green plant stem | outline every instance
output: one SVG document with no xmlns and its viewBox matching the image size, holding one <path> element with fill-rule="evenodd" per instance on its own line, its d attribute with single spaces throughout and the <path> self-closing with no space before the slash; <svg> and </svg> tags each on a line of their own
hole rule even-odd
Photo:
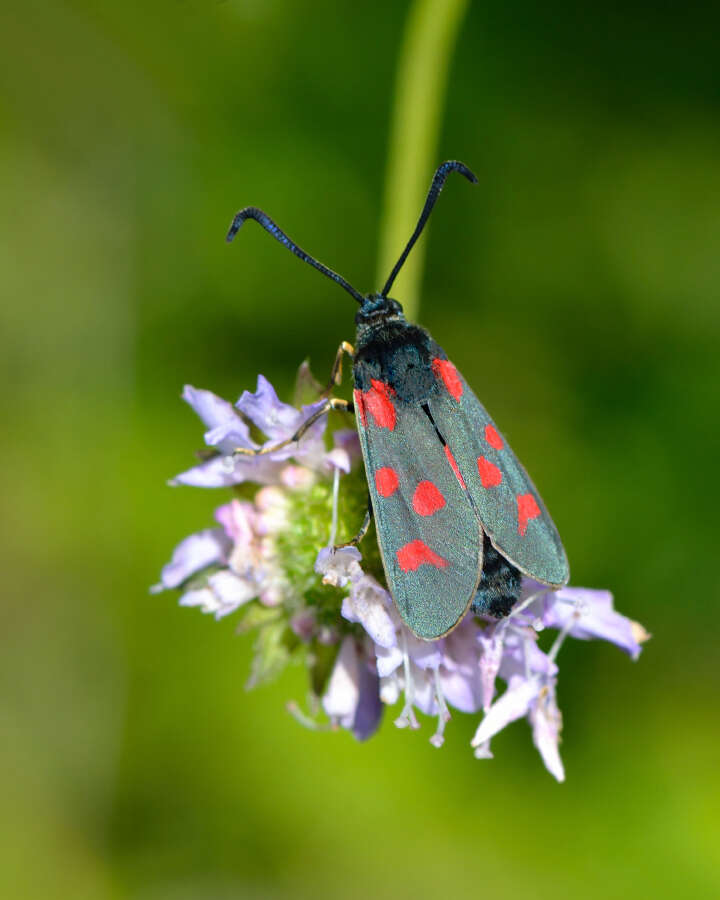
<svg viewBox="0 0 720 900">
<path fill-rule="evenodd" d="M 384 283 L 414 228 L 434 169 L 438 162 L 436 155 L 451 57 L 468 0 L 414 0 L 409 12 L 398 63 L 392 117 L 378 259 L 378 286 Z M 407 318 L 417 319 L 424 250 L 421 242 L 413 250 L 397 279 L 392 292 L 403 305 Z"/>
</svg>

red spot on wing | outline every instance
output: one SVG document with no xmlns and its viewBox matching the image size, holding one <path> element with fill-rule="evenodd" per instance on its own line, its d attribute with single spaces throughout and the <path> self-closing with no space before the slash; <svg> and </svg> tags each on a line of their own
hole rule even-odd
<svg viewBox="0 0 720 900">
<path fill-rule="evenodd" d="M 482 485 L 486 489 L 498 486 L 502 481 L 502 472 L 498 467 L 483 456 L 479 456 L 477 460 L 478 469 Z"/>
<path fill-rule="evenodd" d="M 458 481 L 463 489 L 466 489 L 466 485 L 458 467 L 457 463 L 448 445 L 444 445 L 445 454 L 453 470 Z"/>
<path fill-rule="evenodd" d="M 496 450 L 502 450 L 504 445 L 501 436 L 492 424 L 488 424 L 485 428 L 484 433 L 485 439 L 490 446 Z"/>
<path fill-rule="evenodd" d="M 418 515 L 425 516 L 431 516 L 446 505 L 446 501 L 442 493 L 431 481 L 426 480 L 419 483 L 414 493 L 412 504 L 414 510 Z"/>
<path fill-rule="evenodd" d="M 518 512 L 518 532 L 521 536 L 525 536 L 529 520 L 536 518 L 541 515 L 541 510 L 532 494 L 529 493 L 517 496 Z"/>
<path fill-rule="evenodd" d="M 370 389 L 362 393 L 362 401 L 365 410 L 371 414 L 377 426 L 394 430 L 396 422 L 396 411 L 389 394 L 396 393 L 389 386 L 377 379 L 372 379 Z"/>
<path fill-rule="evenodd" d="M 448 565 L 448 561 L 432 551 L 422 540 L 417 539 L 401 547 L 396 554 L 400 567 L 404 572 L 415 571 L 423 564 L 429 564 L 437 568 L 443 568 Z"/>
<path fill-rule="evenodd" d="M 363 399 L 363 394 L 359 389 L 355 389 L 353 393 L 355 409 L 363 427 L 367 427 L 367 414 Z"/>
<path fill-rule="evenodd" d="M 432 361 L 432 367 L 433 371 L 437 377 L 442 379 L 448 391 L 455 400 L 459 400 L 463 392 L 463 386 L 455 366 L 448 360 L 437 358 Z"/>
<path fill-rule="evenodd" d="M 397 490 L 399 482 L 398 474 L 392 467 L 381 467 L 375 473 L 375 485 L 378 492 L 382 497 L 389 497 Z"/>
</svg>

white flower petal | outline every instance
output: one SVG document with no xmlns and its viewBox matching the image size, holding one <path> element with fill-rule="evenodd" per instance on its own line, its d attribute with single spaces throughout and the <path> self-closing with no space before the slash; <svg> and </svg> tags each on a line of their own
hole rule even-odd
<svg viewBox="0 0 720 900">
<path fill-rule="evenodd" d="M 499 671 L 502 659 L 504 642 L 504 634 L 507 626 L 504 625 L 500 628 L 491 625 L 480 635 L 479 642 L 482 652 L 479 662 L 483 709 L 487 711 L 492 703 L 495 692 L 495 681 Z"/>
<path fill-rule="evenodd" d="M 403 662 L 403 655 L 401 649 L 397 646 L 393 646 L 388 648 L 375 644 L 377 670 L 381 678 L 388 676 L 400 667 Z"/>
<path fill-rule="evenodd" d="M 360 663 L 354 638 L 347 636 L 343 641 L 331 675 L 328 684 L 327 690 L 322 699 L 322 706 L 328 716 L 339 720 L 343 727 L 350 727 L 354 718 L 360 695 Z"/>
<path fill-rule="evenodd" d="M 419 710 L 427 715 L 437 715 L 439 711 L 435 688 L 434 675 L 431 670 L 421 668 L 412 663 L 410 667 L 413 686 L 412 695 L 412 704 Z"/>
<path fill-rule="evenodd" d="M 400 678 L 400 671 L 396 669 L 389 675 L 380 677 L 380 698 L 383 703 L 387 705 L 394 705 L 398 700 L 400 696 L 402 688 Z"/>
<path fill-rule="evenodd" d="M 323 576 L 323 583 L 339 587 L 344 587 L 353 579 L 363 574 L 359 564 L 362 555 L 356 547 L 351 546 L 337 549 L 330 547 L 322 548 L 319 552 L 314 567 L 315 572 Z"/>
<path fill-rule="evenodd" d="M 490 748 L 489 740 L 477 746 L 474 750 L 474 757 L 477 759 L 490 759 L 494 758 Z"/>
<path fill-rule="evenodd" d="M 351 463 L 349 454 L 343 448 L 335 448 L 325 454 L 324 459 L 324 463 L 325 467 L 331 470 L 336 468 L 345 473 L 351 472 Z"/>
<path fill-rule="evenodd" d="M 540 685 L 536 678 L 527 679 L 513 679 L 504 693 L 490 708 L 485 714 L 471 742 L 472 747 L 477 747 L 487 741 L 509 724 L 527 714 L 532 702 L 539 693 Z"/>
<path fill-rule="evenodd" d="M 228 570 L 221 570 L 208 578 L 208 586 L 218 599 L 219 605 L 216 615 L 218 619 L 233 612 L 241 606 L 258 596 L 258 586 L 251 579 L 239 577 Z"/>
<path fill-rule="evenodd" d="M 179 605 L 190 607 L 196 606 L 200 607 L 203 613 L 216 613 L 220 607 L 220 603 L 213 591 L 206 587 L 200 589 L 188 591 L 182 595 L 179 601 Z"/>
<path fill-rule="evenodd" d="M 562 721 L 560 712 L 556 704 L 554 690 L 551 686 L 544 686 L 538 698 L 531 708 L 529 716 L 532 727 L 533 741 L 540 754 L 547 769 L 559 782 L 563 782 L 565 778 L 564 768 L 559 753 L 558 747 Z"/>
<path fill-rule="evenodd" d="M 425 641 L 418 638 L 403 625 L 400 627 L 404 629 L 406 643 L 408 654 L 412 661 L 419 667 L 423 669 L 437 669 L 443 660 L 443 640 Z"/>
<path fill-rule="evenodd" d="M 363 576 L 354 581 L 350 595 L 343 600 L 342 615 L 350 621 L 359 622 L 374 642 L 381 647 L 390 648 L 397 644 L 395 624 L 388 610 L 387 599 L 387 592 L 370 576 Z"/>
</svg>

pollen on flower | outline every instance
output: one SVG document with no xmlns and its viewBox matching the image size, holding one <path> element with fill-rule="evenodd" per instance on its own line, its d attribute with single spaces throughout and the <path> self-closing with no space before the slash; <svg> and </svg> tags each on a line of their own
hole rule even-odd
<svg viewBox="0 0 720 900">
<path fill-rule="evenodd" d="M 377 731 L 385 707 L 403 703 L 394 723 L 400 728 L 419 729 L 422 716 L 437 720 L 429 743 L 440 748 L 446 739 L 452 712 L 482 716 L 471 745 L 477 759 L 492 758 L 491 738 L 522 717 L 530 723 L 533 741 L 546 768 L 558 781 L 566 777 L 559 751 L 562 717 L 557 702 L 558 654 L 565 639 L 610 641 L 635 660 L 650 636 L 643 626 L 616 612 L 610 592 L 567 587 L 555 591 L 524 577 L 521 598 L 505 619 L 468 614 L 449 635 L 435 641 L 420 640 L 406 627 L 388 590 L 377 546 L 369 534 L 359 546 L 333 546 L 356 533 L 366 507 L 368 490 L 357 433 L 341 427 L 329 434 L 325 417 L 313 424 L 301 441 L 281 446 L 323 403 L 313 396 L 302 409 L 280 400 L 268 380 L 259 375 L 255 392 L 244 391 L 236 406 L 210 392 L 187 386 L 182 396 L 204 422 L 201 438 L 212 450 L 200 462 L 174 478 L 172 484 L 231 489 L 204 528 L 180 541 L 152 591 L 179 590 L 180 604 L 219 618 L 235 616 L 239 633 L 257 632 L 250 687 L 277 676 L 291 660 L 303 660 L 314 699 L 307 714 L 295 703 L 288 704 L 297 721 L 322 731 L 342 727 L 362 741 Z M 373 475 L 377 492 L 389 505 L 405 502 L 410 519 L 429 525 L 438 511 L 447 516 L 446 499 L 432 481 L 411 479 L 393 460 L 393 467 L 382 467 Z M 442 541 L 434 549 L 408 533 L 398 541 L 397 565 L 417 583 L 431 569 L 451 570 Z M 357 406 L 362 426 L 392 431 L 397 427 L 395 397 L 388 386 L 378 381 Z M 499 470 L 493 460 L 505 445 L 492 425 L 483 431 L 487 455 L 461 461 L 468 477 L 476 466 L 485 489 L 499 485 Z M 517 496 L 518 530 L 522 536 L 541 511 L 531 494 Z M 435 374 L 458 400 L 463 385 L 450 362 L 439 360 Z M 444 451 L 461 487 L 466 488 L 456 460 L 446 445 Z M 540 647 L 539 631 L 557 632 L 547 651 Z M 305 366 L 297 382 L 305 393 L 314 382 Z M 261 449 L 264 454 L 234 454 L 236 448 Z M 249 424 L 264 436 L 258 444 L 250 437 Z M 412 499 L 403 501 L 400 487 L 409 484 Z"/>
</svg>

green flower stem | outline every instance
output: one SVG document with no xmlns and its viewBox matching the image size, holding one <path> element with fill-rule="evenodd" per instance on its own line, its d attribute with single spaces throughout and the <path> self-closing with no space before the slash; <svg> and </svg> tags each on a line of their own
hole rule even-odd
<svg viewBox="0 0 720 900">
<path fill-rule="evenodd" d="M 409 13 L 399 58 L 393 108 L 384 200 L 384 210 L 381 223 L 377 283 L 382 285 L 396 262 L 416 223 L 432 173 L 438 162 L 436 156 L 451 55 L 469 0 L 414 0 Z M 425 248 L 420 244 L 414 248 L 398 277 L 392 293 L 402 302 L 407 318 L 416 320 L 419 307 L 419 292 Z"/>
</svg>

